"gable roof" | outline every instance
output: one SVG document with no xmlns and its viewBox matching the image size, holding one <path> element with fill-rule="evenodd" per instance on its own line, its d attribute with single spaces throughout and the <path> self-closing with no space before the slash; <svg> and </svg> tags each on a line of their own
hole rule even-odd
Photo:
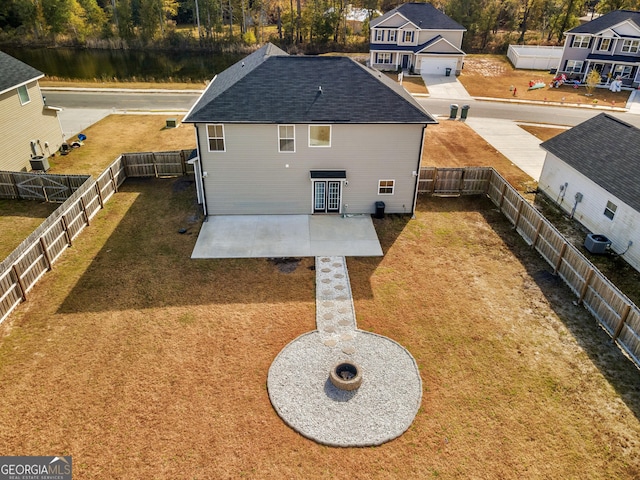
<svg viewBox="0 0 640 480">
<path fill-rule="evenodd" d="M 640 155 L 640 129 L 607 114 L 602 113 L 542 143 L 543 148 L 636 210 L 640 212 Z"/>
<path fill-rule="evenodd" d="M 4 93 L 9 90 L 25 84 L 29 82 L 43 77 L 45 75 L 36 69 L 9 55 L 0 51 L 0 94 Z"/>
<path fill-rule="evenodd" d="M 371 21 L 371 27 L 374 27 L 397 13 L 399 13 L 416 26 L 421 29 L 440 30 L 461 30 L 465 31 L 467 29 L 437 9 L 431 3 L 405 3 L 388 12 L 382 16 Z"/>
<path fill-rule="evenodd" d="M 415 123 L 423 124 L 438 123 L 404 89 L 380 72 L 369 69 L 346 57 L 290 56 L 270 43 L 263 47 L 215 77 L 184 119 L 185 123 L 205 122 L 210 123 Z"/>
<path fill-rule="evenodd" d="M 623 22 L 628 21 L 634 22 L 636 26 L 640 27 L 640 12 L 625 10 L 615 10 L 599 17 L 591 21 L 570 30 L 566 33 L 579 34 L 596 34 L 602 31 L 615 26 Z"/>
</svg>

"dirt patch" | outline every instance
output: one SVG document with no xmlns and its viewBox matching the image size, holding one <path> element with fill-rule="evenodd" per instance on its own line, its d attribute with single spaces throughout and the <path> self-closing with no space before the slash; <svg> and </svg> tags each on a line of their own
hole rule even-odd
<svg viewBox="0 0 640 480">
<path fill-rule="evenodd" d="M 458 79 L 472 96 L 552 102 L 570 105 L 581 105 L 619 107 L 624 107 L 631 92 L 612 92 L 605 88 L 599 88 L 595 89 L 592 96 L 587 96 L 587 92 L 584 86 L 576 88 L 569 85 L 564 85 L 558 88 L 550 88 L 554 76 L 547 71 L 515 69 L 506 57 L 502 55 L 467 55 L 465 59 L 464 68 Z M 546 85 L 542 88 L 529 90 L 530 82 L 541 82 Z"/>
<path fill-rule="evenodd" d="M 292 273 L 297 269 L 301 262 L 301 258 L 283 257 L 285 258 L 273 258 L 269 261 L 274 264 L 281 273 Z"/>
<path fill-rule="evenodd" d="M 393 215 L 374 221 L 385 257 L 347 259 L 359 328 L 388 336 L 406 347 L 418 362 L 424 389 L 421 408 L 411 428 L 398 439 L 376 448 L 339 450 L 322 446 L 298 435 L 281 421 L 269 402 L 265 385 L 268 368 L 279 351 L 294 338 L 315 328 L 315 276 L 312 258 L 300 259 L 300 268 L 284 276 L 268 259 L 189 260 L 196 238 L 175 233 L 194 213 L 194 190 L 173 189 L 175 180 L 129 179 L 18 309 L 0 328 L 0 444 L 5 455 L 37 455 L 44 451 L 73 456 L 77 478 L 477 478 L 547 478 L 634 479 L 640 477 L 640 372 L 625 358 L 584 309 L 572 305 L 574 296 L 549 273 L 548 266 L 527 246 L 491 202 L 481 196 L 452 199 L 419 198 L 416 220 Z"/>
<path fill-rule="evenodd" d="M 403 76 L 402 85 L 409 93 L 414 94 L 428 94 L 428 90 L 421 76 Z M 394 72 L 385 72 L 384 74 L 391 79 L 397 83 L 398 83 L 398 73 Z"/>
<path fill-rule="evenodd" d="M 563 132 L 567 131 L 567 129 L 558 128 L 552 127 L 546 127 L 534 125 L 530 125 L 520 124 L 519 126 L 524 130 L 533 135 L 540 140 L 545 141 L 550 139 Z"/>
</svg>

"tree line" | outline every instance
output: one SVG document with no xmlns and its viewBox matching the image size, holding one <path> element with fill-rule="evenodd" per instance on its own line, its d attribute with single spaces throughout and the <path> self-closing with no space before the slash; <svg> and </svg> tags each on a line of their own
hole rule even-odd
<svg viewBox="0 0 640 480">
<path fill-rule="evenodd" d="M 0 40 L 31 43 L 129 47 L 155 46 L 160 47 L 219 47 L 231 45 L 250 45 L 271 40 L 289 49 L 295 46 L 304 51 L 322 46 L 338 49 L 366 50 L 370 20 L 402 3 L 396 0 L 3 0 L 0 4 Z M 600 14 L 619 9 L 640 10 L 640 0 L 506 0 L 433 0 L 433 5 L 467 28 L 463 48 L 469 52 L 487 52 L 505 50 L 508 43 L 528 43 L 551 44 L 561 42 L 565 31 L 577 25 L 579 16 Z M 349 13 L 355 11 L 364 12 L 364 23 L 350 21 Z"/>
</svg>

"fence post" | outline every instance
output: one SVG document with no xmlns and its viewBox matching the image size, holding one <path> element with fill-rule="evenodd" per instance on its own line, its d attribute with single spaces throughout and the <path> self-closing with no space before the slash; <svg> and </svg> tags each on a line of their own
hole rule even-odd
<svg viewBox="0 0 640 480">
<path fill-rule="evenodd" d="M 554 275 L 556 275 L 557 274 L 559 269 L 565 252 L 567 247 L 567 245 L 566 240 L 562 245 L 559 255 L 558 259 L 556 262 L 554 269 Z"/>
<path fill-rule="evenodd" d="M 507 184 L 506 181 L 503 180 L 503 184 L 502 184 L 500 200 L 499 205 L 498 205 L 500 210 L 502 210 L 502 207 L 505 195 L 505 192 L 507 188 Z"/>
<path fill-rule="evenodd" d="M 52 264 L 49 252 L 43 237 L 40 237 L 39 242 L 40 240 L 41 247 L 43 250 L 44 257 L 47 263 L 47 269 L 50 271 L 52 268 Z"/>
<path fill-rule="evenodd" d="M 97 180 L 94 184 L 94 185 L 99 203 L 102 210 L 104 207 L 104 201 L 102 197 L 101 192 L 100 186 L 99 185 Z"/>
<path fill-rule="evenodd" d="M 158 178 L 158 170 L 156 160 L 156 156 L 155 152 L 152 152 L 152 158 L 153 166 L 154 170 L 155 178 Z"/>
<path fill-rule="evenodd" d="M 625 305 L 622 312 L 620 316 L 620 322 L 612 338 L 613 341 L 615 342 L 617 338 L 620 334 L 626 322 L 626 320 L 630 312 L 631 308 L 630 304 L 625 304 Z"/>
<path fill-rule="evenodd" d="M 61 219 L 66 238 L 67 238 L 67 242 L 69 247 L 72 247 L 72 240 L 71 236 L 69 232 L 68 225 L 66 218 L 66 214 L 62 214 L 64 215 L 61 215 Z"/>
<path fill-rule="evenodd" d="M 514 220 L 514 226 L 517 231 L 519 219 L 521 215 L 522 206 L 524 202 L 523 201 L 521 197 L 518 197 L 518 206 Z"/>
<path fill-rule="evenodd" d="M 109 173 L 110 179 L 112 183 L 115 194 L 118 190 L 117 183 L 115 180 L 114 173 L 113 175 L 112 167 L 109 167 Z"/>
<path fill-rule="evenodd" d="M 86 210 L 86 205 L 84 200 L 83 195 L 81 195 L 79 201 L 80 199 L 80 203 L 85 220 L 87 226 L 91 225 L 90 224 L 90 221 L 89 216 Z"/>
<path fill-rule="evenodd" d="M 578 299 L 578 303 L 580 304 L 582 303 L 587 292 L 592 278 L 594 274 L 594 269 L 590 267 L 585 277 L 585 282 L 583 287 L 581 290 L 580 295 Z"/>
<path fill-rule="evenodd" d="M 20 290 L 20 294 L 23 301 L 27 301 L 26 291 L 20 275 L 15 265 L 16 264 L 12 265 L 12 269 L 17 280 L 17 284 Z"/>
<path fill-rule="evenodd" d="M 543 224 L 543 220 L 541 216 L 537 217 L 539 219 L 534 236 L 532 243 L 532 246 L 535 250 L 537 242 L 537 241 L 540 235 L 540 232 Z"/>
</svg>

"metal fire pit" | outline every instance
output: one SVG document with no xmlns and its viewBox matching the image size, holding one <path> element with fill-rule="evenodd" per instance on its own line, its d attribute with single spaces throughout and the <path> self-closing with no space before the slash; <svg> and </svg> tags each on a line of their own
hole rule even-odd
<svg viewBox="0 0 640 480">
<path fill-rule="evenodd" d="M 349 362 L 340 362 L 331 369 L 330 374 L 330 381 L 338 389 L 349 391 L 355 390 L 360 387 L 362 380 L 362 373 L 360 368 L 356 364 Z"/>
</svg>

